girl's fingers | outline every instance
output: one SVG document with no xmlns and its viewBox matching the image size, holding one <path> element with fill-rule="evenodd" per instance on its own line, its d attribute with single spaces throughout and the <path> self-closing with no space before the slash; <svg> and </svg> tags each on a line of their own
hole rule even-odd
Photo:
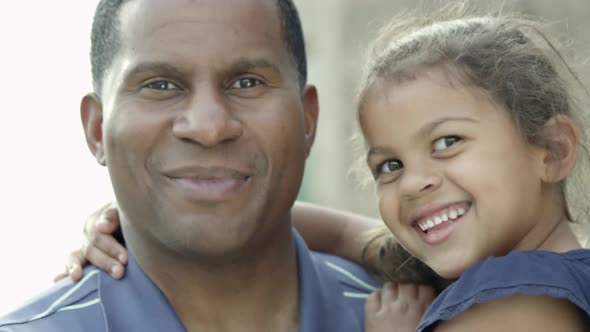
<svg viewBox="0 0 590 332">
<path fill-rule="evenodd" d="M 383 286 L 382 297 L 382 307 L 389 305 L 390 305 L 396 301 L 398 297 L 398 284 L 396 283 L 388 282 Z"/>
<path fill-rule="evenodd" d="M 83 253 L 91 263 L 102 268 L 102 261 L 95 261 L 94 251 L 97 250 L 113 259 L 117 260 L 122 264 L 127 264 L 127 255 L 126 248 L 118 242 L 110 233 L 106 234 L 101 232 L 93 232 L 82 235 L 84 236 L 81 247 Z"/>
<path fill-rule="evenodd" d="M 83 275 L 83 271 L 82 266 L 89 264 L 84 255 L 80 249 L 75 251 L 74 251 L 69 254 L 66 260 L 65 272 L 63 272 L 54 277 L 53 281 L 57 282 L 69 276 L 74 282 L 80 280 Z"/>
<path fill-rule="evenodd" d="M 116 279 L 122 278 L 124 274 L 124 265 L 127 261 L 125 250 L 112 236 L 109 235 L 99 234 L 94 241 L 95 242 L 83 241 L 82 246 L 82 252 L 85 258 L 89 262 L 112 275 Z"/>
<path fill-rule="evenodd" d="M 99 209 L 90 214 L 86 221 L 84 225 L 84 233 L 87 237 L 91 237 L 94 233 L 99 232 L 106 234 L 113 234 L 120 226 L 117 207 L 115 203 L 111 202 Z"/>
<path fill-rule="evenodd" d="M 382 290 L 378 289 L 369 295 L 369 296 L 366 301 L 365 306 L 365 312 L 366 316 L 371 315 L 373 315 L 381 309 L 381 304 Z"/>
</svg>

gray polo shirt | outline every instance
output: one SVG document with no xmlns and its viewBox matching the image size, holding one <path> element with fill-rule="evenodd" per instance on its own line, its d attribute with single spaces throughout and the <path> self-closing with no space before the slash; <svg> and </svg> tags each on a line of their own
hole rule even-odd
<svg viewBox="0 0 590 332">
<path fill-rule="evenodd" d="M 0 332 L 14 331 L 105 332 L 128 332 L 132 331 L 145 332 L 178 332 L 186 330 L 165 297 L 154 283 L 150 280 L 130 254 L 125 277 L 117 282 L 106 273 L 92 266 L 85 269 L 85 276 L 79 283 L 73 283 L 69 280 L 63 280 L 12 313 L 0 318 Z M 310 251 L 297 233 L 293 231 L 296 246 L 300 287 L 300 311 L 299 332 L 362 332 L 364 327 L 364 300 L 370 292 L 381 285 L 372 279 L 360 266 L 338 257 Z"/>
</svg>

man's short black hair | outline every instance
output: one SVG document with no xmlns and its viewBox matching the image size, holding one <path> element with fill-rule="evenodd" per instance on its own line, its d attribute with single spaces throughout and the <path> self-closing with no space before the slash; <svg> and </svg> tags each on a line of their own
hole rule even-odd
<svg viewBox="0 0 590 332">
<path fill-rule="evenodd" d="M 120 47 L 119 25 L 119 11 L 126 0 L 101 0 L 98 5 L 94 17 L 91 35 L 91 60 L 93 83 L 95 91 L 101 95 L 104 81 L 105 72 L 112 63 Z M 283 38 L 297 72 L 299 82 L 301 87 L 305 84 L 307 79 L 307 64 L 304 40 L 300 19 L 296 8 L 292 0 L 274 0 L 278 8 L 281 27 Z"/>
</svg>

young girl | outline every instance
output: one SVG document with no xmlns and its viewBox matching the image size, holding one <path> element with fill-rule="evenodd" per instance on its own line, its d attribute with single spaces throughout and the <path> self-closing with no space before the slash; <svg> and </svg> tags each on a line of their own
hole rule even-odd
<svg viewBox="0 0 590 332">
<path fill-rule="evenodd" d="M 376 182 L 380 213 L 389 230 L 406 250 L 442 277 L 455 281 L 438 296 L 421 319 L 417 331 L 587 331 L 590 326 L 590 251 L 582 248 L 569 224 L 573 222 L 565 182 L 578 160 L 582 135 L 574 120 L 574 104 L 562 68 L 569 68 L 533 22 L 510 18 L 475 17 L 435 22 L 431 19 L 396 21 L 381 32 L 361 84 L 358 117 L 367 148 L 366 160 Z M 398 257 L 395 261 L 378 260 L 381 269 L 399 282 L 400 249 L 384 231 L 380 233 L 362 250 L 356 241 L 359 231 L 371 225 L 353 217 L 306 206 L 295 208 L 295 224 L 313 249 L 322 249 L 361 261 L 361 251 L 368 257 Z M 427 297 L 390 284 L 367 300 L 367 331 L 400 331 L 405 322 L 427 302 Z M 122 275 L 122 264 L 114 265 L 112 258 L 125 250 L 107 235 L 117 226 L 113 207 L 99 212 L 88 222 L 90 233 L 97 233 L 93 223 L 98 219 L 111 219 L 110 226 L 103 226 L 102 232 L 87 252 L 90 260 L 102 267 L 117 266 L 114 276 Z M 77 264 L 85 261 L 78 252 L 70 259 Z"/>
<path fill-rule="evenodd" d="M 444 278 L 459 279 L 437 297 L 420 322 L 418 330 L 463 331 L 505 329 L 511 331 L 584 331 L 590 327 L 590 287 L 585 285 L 590 277 L 590 250 L 582 250 L 569 224 L 572 220 L 566 199 L 565 180 L 572 171 L 578 157 L 581 133 L 575 122 L 572 98 L 561 69 L 560 57 L 533 22 L 508 18 L 476 17 L 448 21 L 405 24 L 397 22 L 383 32 L 370 62 L 359 100 L 359 121 L 368 147 L 367 162 L 377 184 L 380 213 L 387 226 L 404 248 Z"/>
</svg>

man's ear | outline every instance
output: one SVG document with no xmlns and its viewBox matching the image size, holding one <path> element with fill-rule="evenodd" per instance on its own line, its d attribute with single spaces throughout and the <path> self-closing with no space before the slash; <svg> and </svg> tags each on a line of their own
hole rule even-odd
<svg viewBox="0 0 590 332">
<path fill-rule="evenodd" d="M 546 151 L 544 162 L 544 175 L 543 180 L 549 183 L 556 183 L 565 179 L 572 171 L 575 166 L 579 153 L 580 137 L 580 133 L 579 129 L 570 117 L 563 115 L 555 115 L 547 121 L 544 126 L 544 136 Z"/>
<path fill-rule="evenodd" d="M 318 120 L 319 110 L 319 103 L 317 90 L 315 86 L 311 85 L 305 85 L 302 96 L 304 116 L 305 126 L 305 136 L 306 144 L 307 156 L 309 156 L 313 143 L 314 143 Z"/>
<path fill-rule="evenodd" d="M 104 148 L 102 131 L 103 115 L 103 110 L 102 103 L 98 95 L 92 93 L 84 96 L 81 102 L 80 109 L 80 115 L 85 134 L 88 147 L 97 160 L 101 165 L 106 166 L 106 162 L 104 152 Z"/>
</svg>

